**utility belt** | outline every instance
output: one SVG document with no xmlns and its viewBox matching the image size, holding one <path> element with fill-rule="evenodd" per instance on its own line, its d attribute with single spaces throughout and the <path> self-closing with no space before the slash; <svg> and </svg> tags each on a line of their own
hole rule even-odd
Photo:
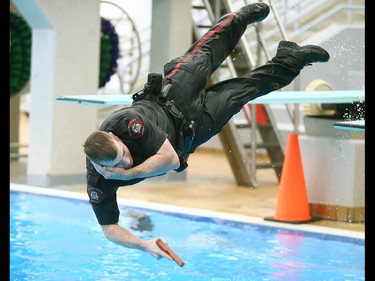
<svg viewBox="0 0 375 281">
<path fill-rule="evenodd" d="M 162 87 L 162 75 L 157 73 L 148 73 L 148 79 L 143 89 L 133 95 L 132 98 L 135 102 L 143 99 L 146 97 L 150 97 L 156 100 L 161 106 L 165 107 L 178 119 L 182 120 L 182 124 L 181 128 L 177 128 L 183 136 L 184 142 L 184 151 L 187 152 L 189 151 L 193 141 L 195 134 L 195 124 L 194 120 L 187 121 L 182 112 L 173 99 L 171 99 L 173 91 L 172 84 L 167 84 Z"/>
</svg>

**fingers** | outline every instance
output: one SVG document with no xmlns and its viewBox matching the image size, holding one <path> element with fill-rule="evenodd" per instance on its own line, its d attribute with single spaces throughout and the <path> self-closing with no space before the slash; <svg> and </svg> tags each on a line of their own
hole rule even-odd
<svg viewBox="0 0 375 281">
<path fill-rule="evenodd" d="M 97 172 L 101 173 L 102 171 L 102 166 L 101 166 L 96 163 L 91 161 L 91 162 L 96 170 Z"/>
<path fill-rule="evenodd" d="M 91 162 L 93 165 L 96 171 L 100 174 L 106 179 L 108 179 L 109 175 L 108 172 L 109 172 L 106 166 L 102 166 L 96 163 L 91 161 Z M 110 168 L 109 166 L 108 168 Z"/>
<path fill-rule="evenodd" d="M 173 262 L 173 258 L 171 257 L 166 253 L 157 245 L 156 240 L 154 240 L 154 248 L 156 251 L 158 255 L 157 259 L 165 258 L 169 260 L 172 260 Z M 166 244 L 167 244 L 164 240 L 163 242 Z"/>
</svg>

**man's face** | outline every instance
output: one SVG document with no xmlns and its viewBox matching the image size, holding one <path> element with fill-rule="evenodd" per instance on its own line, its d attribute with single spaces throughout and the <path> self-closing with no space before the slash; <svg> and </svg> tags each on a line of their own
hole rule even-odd
<svg viewBox="0 0 375 281">
<path fill-rule="evenodd" d="M 133 165 L 133 160 L 130 152 L 128 148 L 118 137 L 114 135 L 115 140 L 114 141 L 116 145 L 118 153 L 116 158 L 115 160 L 121 159 L 116 164 L 115 161 L 113 166 L 121 167 L 125 169 L 128 169 L 132 167 Z"/>
<path fill-rule="evenodd" d="M 116 167 L 120 167 L 125 169 L 129 169 L 131 168 L 133 164 L 133 160 L 130 152 L 127 146 L 115 135 L 111 133 L 110 133 L 113 137 L 113 142 L 117 149 L 117 155 L 116 157 L 113 161 L 109 161 L 105 162 L 105 161 L 97 164 L 104 166 Z"/>
</svg>

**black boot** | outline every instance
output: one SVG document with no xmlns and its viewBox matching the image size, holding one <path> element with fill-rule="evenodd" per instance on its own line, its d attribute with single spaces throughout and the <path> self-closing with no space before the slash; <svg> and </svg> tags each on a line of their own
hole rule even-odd
<svg viewBox="0 0 375 281">
<path fill-rule="evenodd" d="M 242 13 L 248 18 L 247 25 L 257 22 L 261 21 L 267 17 L 270 11 L 270 9 L 268 5 L 264 3 L 256 3 L 254 4 L 250 4 L 241 8 L 239 13 Z M 220 22 L 227 18 L 229 14 L 225 14 L 217 21 Z"/>
<path fill-rule="evenodd" d="M 260 2 L 261 3 L 258 3 L 250 4 L 246 6 L 241 8 L 241 12 L 247 13 L 246 14 L 248 18 L 248 24 L 252 24 L 252 23 L 261 21 L 267 17 L 270 11 L 270 9 L 268 5 Z"/>
<path fill-rule="evenodd" d="M 281 63 L 298 70 L 301 70 L 304 66 L 311 65 L 316 62 L 326 62 L 329 60 L 330 56 L 328 52 L 319 46 L 313 45 L 300 46 L 294 42 L 286 41 L 281 41 L 278 46 L 276 56 L 272 59 Z"/>
</svg>

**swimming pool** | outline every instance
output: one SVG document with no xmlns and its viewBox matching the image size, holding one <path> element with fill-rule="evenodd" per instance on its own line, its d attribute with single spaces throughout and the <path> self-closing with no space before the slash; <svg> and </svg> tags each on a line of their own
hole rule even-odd
<svg viewBox="0 0 375 281">
<path fill-rule="evenodd" d="M 131 229 L 136 235 L 147 238 L 162 237 L 185 262 L 185 266 L 181 268 L 175 263 L 165 259 L 157 260 L 142 252 L 117 246 L 104 238 L 85 195 L 77 199 L 60 196 L 62 191 L 55 192 L 57 196 L 24 192 L 11 188 L 10 197 L 10 281 L 37 280 L 49 281 L 60 280 L 110 281 L 125 280 L 187 280 L 192 281 L 221 280 L 365 280 L 365 242 L 362 238 L 290 229 L 219 218 L 148 209 L 141 207 L 130 207 L 120 206 L 121 212 L 120 223 Z"/>
</svg>

